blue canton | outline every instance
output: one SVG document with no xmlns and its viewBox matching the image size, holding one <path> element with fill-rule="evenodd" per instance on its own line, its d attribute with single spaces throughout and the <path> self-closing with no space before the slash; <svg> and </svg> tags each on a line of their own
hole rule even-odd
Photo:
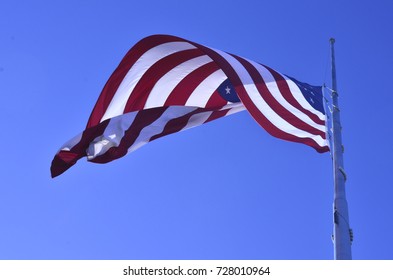
<svg viewBox="0 0 393 280">
<path fill-rule="evenodd" d="M 232 84 L 229 80 L 230 79 L 226 79 L 217 89 L 217 90 L 221 97 L 227 101 L 234 103 L 239 102 L 240 102 L 240 100 Z"/>
<path fill-rule="evenodd" d="M 301 82 L 291 77 L 287 76 L 290 79 L 298 86 L 302 93 L 305 98 L 312 107 L 317 110 L 324 114 L 325 114 L 324 106 L 323 104 L 323 100 L 322 87 L 320 86 L 313 86 L 306 83 Z"/>
</svg>

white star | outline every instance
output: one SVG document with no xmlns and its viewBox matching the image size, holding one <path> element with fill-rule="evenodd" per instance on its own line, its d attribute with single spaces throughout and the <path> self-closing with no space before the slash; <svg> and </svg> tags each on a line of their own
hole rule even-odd
<svg viewBox="0 0 393 280">
<path fill-rule="evenodd" d="M 311 97 L 310 100 L 313 104 L 315 103 L 313 99 Z"/>
<path fill-rule="evenodd" d="M 231 89 L 227 86 L 225 89 L 226 90 L 226 94 L 230 94 Z"/>
</svg>

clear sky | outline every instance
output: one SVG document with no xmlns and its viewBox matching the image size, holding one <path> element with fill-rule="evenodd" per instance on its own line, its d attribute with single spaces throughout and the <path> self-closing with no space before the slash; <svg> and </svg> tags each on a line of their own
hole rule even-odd
<svg viewBox="0 0 393 280">
<path fill-rule="evenodd" d="M 277 139 L 267 134 L 245 111 L 187 131 L 161 138 L 118 160 L 104 165 L 90 163 L 83 159 L 60 177 L 51 180 L 49 168 L 53 157 L 62 144 L 83 130 L 92 109 L 105 83 L 128 49 L 143 37 L 154 34 L 171 34 L 255 60 L 310 84 L 330 84 L 329 37 L 336 37 L 336 59 L 345 152 L 344 158 L 347 175 L 347 195 L 351 225 L 355 236 L 352 251 L 354 259 L 393 259 L 393 172 L 391 139 L 393 126 L 389 116 L 392 110 L 393 98 L 391 83 L 393 56 L 393 1 L 289 1 L 205 1 L 15 1 L 0 2 L 0 122 L 1 128 L 0 211 L 0 259 L 333 259 L 332 228 L 333 179 L 330 154 L 317 154 L 311 147 Z"/>
</svg>

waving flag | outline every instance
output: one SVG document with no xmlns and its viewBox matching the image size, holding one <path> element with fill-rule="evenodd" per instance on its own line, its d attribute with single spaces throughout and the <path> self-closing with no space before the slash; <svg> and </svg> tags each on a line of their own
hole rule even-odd
<svg viewBox="0 0 393 280">
<path fill-rule="evenodd" d="M 107 82 L 92 112 L 84 131 L 63 145 L 52 161 L 51 171 L 52 177 L 58 176 L 84 157 L 93 162 L 104 163 L 117 159 L 157 138 L 203 124 L 208 122 L 246 109 L 261 126 L 272 135 L 285 140 L 302 143 L 310 146 L 319 152 L 325 152 L 329 150 L 326 139 L 325 126 L 325 115 L 321 88 L 302 83 L 288 76 L 283 75 L 268 67 L 244 58 L 211 48 L 177 37 L 166 35 L 154 35 L 143 39 L 131 48 Z"/>
</svg>

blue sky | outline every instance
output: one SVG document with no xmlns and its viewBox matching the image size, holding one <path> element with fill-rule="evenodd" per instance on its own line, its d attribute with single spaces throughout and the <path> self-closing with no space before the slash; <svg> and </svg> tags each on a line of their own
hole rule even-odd
<svg viewBox="0 0 393 280">
<path fill-rule="evenodd" d="M 333 259 L 332 228 L 333 181 L 330 154 L 318 154 L 310 147 L 277 139 L 269 135 L 245 111 L 190 130 L 159 139 L 119 160 L 103 165 L 89 163 L 83 160 L 58 178 L 51 180 L 49 169 L 52 158 L 63 143 L 82 131 L 104 84 L 129 48 L 143 37 L 154 34 L 171 34 L 252 59 L 305 82 L 330 85 L 329 38 L 336 37 L 336 59 L 345 152 L 344 159 L 348 176 L 347 187 L 350 221 L 355 237 L 352 249 L 353 259 L 393 259 L 392 182 L 392 125 L 389 117 L 393 101 L 390 80 L 393 57 L 393 38 L 391 34 L 393 5 L 391 1 L 238 1 L 66 1 L 4 1 L 0 3 L 0 92 L 3 100 L 0 104 L 2 147 L 0 199 L 0 259 Z"/>
</svg>

